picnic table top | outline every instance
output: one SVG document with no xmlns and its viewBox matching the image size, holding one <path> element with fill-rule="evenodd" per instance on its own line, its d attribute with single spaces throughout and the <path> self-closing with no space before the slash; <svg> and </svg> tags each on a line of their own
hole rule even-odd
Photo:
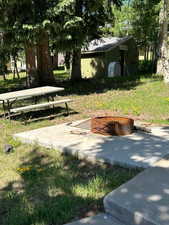
<svg viewBox="0 0 169 225">
<path fill-rule="evenodd" d="M 0 101 L 7 101 L 11 99 L 23 99 L 29 97 L 31 98 L 32 97 L 44 95 L 57 92 L 64 90 L 64 88 L 60 87 L 44 86 L 45 87 L 41 87 L 28 89 L 17 91 L 5 93 L 4 94 L 0 94 Z"/>
</svg>

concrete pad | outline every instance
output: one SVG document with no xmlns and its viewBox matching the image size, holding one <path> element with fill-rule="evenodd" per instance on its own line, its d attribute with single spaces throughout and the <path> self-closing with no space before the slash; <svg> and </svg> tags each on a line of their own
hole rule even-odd
<svg viewBox="0 0 169 225">
<path fill-rule="evenodd" d="M 110 216 L 111 215 L 103 214 L 99 214 L 99 215 L 91 217 L 85 218 L 81 220 L 73 222 L 74 223 L 65 224 L 68 225 L 85 225 L 83 224 L 90 225 L 125 225 L 119 222 L 115 219 Z"/>
<path fill-rule="evenodd" d="M 104 203 L 105 211 L 121 221 L 131 225 L 169 225 L 169 168 L 154 167 L 146 170 L 140 174 L 130 181 L 124 184 L 109 194 L 104 198 Z"/>
<path fill-rule="evenodd" d="M 78 156 L 80 158 L 84 158 L 91 161 L 99 161 L 109 163 L 113 165 L 116 164 L 123 166 L 132 167 L 138 167 L 145 168 L 152 167 L 154 163 L 160 160 L 165 156 L 169 154 L 169 150 L 168 146 L 169 140 L 169 128 L 164 129 L 162 128 L 153 128 L 151 134 L 140 132 L 134 133 L 130 135 L 118 137 L 117 136 L 111 137 L 104 136 L 90 133 L 90 130 L 81 129 L 73 126 L 78 124 L 78 120 L 75 124 L 64 124 L 48 127 L 38 129 L 17 134 L 14 135 L 15 138 L 19 138 L 22 142 L 35 144 L 34 143 L 50 148 L 53 148 L 63 152 Z"/>
</svg>

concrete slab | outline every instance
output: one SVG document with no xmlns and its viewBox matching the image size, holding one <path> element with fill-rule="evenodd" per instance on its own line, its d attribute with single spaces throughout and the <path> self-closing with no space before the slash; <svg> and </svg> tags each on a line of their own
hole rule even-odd
<svg viewBox="0 0 169 225">
<path fill-rule="evenodd" d="M 131 225 L 169 225 L 169 168 L 154 167 L 146 170 L 140 174 L 130 181 L 124 184 L 109 194 L 104 198 L 104 203 L 105 211 L 121 221 Z"/>
<path fill-rule="evenodd" d="M 169 128 L 153 128 L 151 134 L 140 132 L 134 133 L 130 135 L 118 137 L 108 137 L 100 135 L 90 133 L 90 130 L 81 129 L 74 126 L 78 124 L 77 120 L 74 124 L 64 124 L 48 127 L 38 129 L 17 134 L 14 135 L 15 138 L 19 138 L 22 142 L 35 144 L 34 143 L 50 148 L 53 148 L 63 152 L 78 156 L 80 158 L 84 158 L 91 161 L 99 161 L 109 163 L 113 165 L 116 164 L 129 167 L 138 167 L 145 168 L 152 167 L 154 164 L 165 156 L 169 154 L 169 150 L 168 146 L 169 142 Z"/>
<path fill-rule="evenodd" d="M 76 221 L 72 223 L 66 224 L 67 225 L 85 225 L 83 224 L 90 225 L 126 225 L 119 222 L 111 216 L 107 214 L 98 214 L 100 215 L 95 216 L 82 219 L 83 220 Z"/>
</svg>

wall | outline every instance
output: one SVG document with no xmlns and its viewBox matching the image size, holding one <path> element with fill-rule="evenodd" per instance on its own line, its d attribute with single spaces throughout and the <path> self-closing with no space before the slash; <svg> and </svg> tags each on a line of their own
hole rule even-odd
<svg viewBox="0 0 169 225">
<path fill-rule="evenodd" d="M 83 78 L 100 77 L 108 77 L 108 69 L 109 63 L 114 62 L 112 61 L 120 62 L 120 51 L 119 47 L 116 47 L 109 51 L 105 52 L 85 54 L 82 55 L 81 64 L 82 72 L 82 76 Z M 126 51 L 125 52 L 125 60 L 126 70 L 126 74 L 130 75 L 135 74 L 137 73 L 138 63 L 138 51 L 137 46 L 134 40 L 130 39 L 123 44 L 128 46 L 128 50 Z"/>
<path fill-rule="evenodd" d="M 96 67 L 95 69 L 92 65 L 91 67 L 93 61 L 95 61 L 95 58 L 84 58 L 82 59 L 81 60 L 81 65 L 82 77 L 85 78 L 90 78 L 95 76 L 96 72 Z"/>
<path fill-rule="evenodd" d="M 93 54 L 93 58 L 92 56 L 91 58 L 92 54 L 87 54 L 82 56 L 81 63 L 82 73 L 82 77 L 85 78 L 98 77 L 96 78 L 104 77 L 108 77 L 108 69 L 109 63 L 113 62 L 114 61 L 120 61 L 120 54 L 119 47 L 115 47 L 117 48 L 113 48 L 111 51 L 109 51 L 102 53 Z M 90 58 L 88 58 L 89 56 Z"/>
<path fill-rule="evenodd" d="M 84 56 L 83 54 L 81 61 L 81 65 L 82 75 L 83 78 L 100 77 L 105 75 L 105 62 L 104 64 L 105 58 L 105 53 L 99 53 L 95 54 L 90 54 L 90 56 L 88 55 Z M 89 57 L 91 58 L 88 58 Z"/>
</svg>

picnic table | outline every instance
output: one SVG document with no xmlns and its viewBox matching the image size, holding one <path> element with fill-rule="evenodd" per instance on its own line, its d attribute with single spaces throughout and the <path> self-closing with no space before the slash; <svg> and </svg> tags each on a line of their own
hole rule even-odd
<svg viewBox="0 0 169 225">
<path fill-rule="evenodd" d="M 64 90 L 65 89 L 61 87 L 43 86 L 45 87 L 41 87 L 28 89 L 0 94 L 0 102 L 1 102 L 3 106 L 4 114 L 6 117 L 6 111 L 10 119 L 11 113 L 23 112 L 27 111 L 31 111 L 37 109 L 43 108 L 49 106 L 53 106 L 57 104 L 60 104 L 65 103 L 67 111 L 68 111 L 68 107 L 67 103 L 71 101 L 70 99 L 66 99 L 54 101 L 55 96 L 56 98 L 56 93 Z M 35 101 L 35 104 L 31 105 L 23 106 L 24 107 L 13 108 L 13 104 L 17 101 L 28 99 L 31 99 L 32 97 Z M 47 98 L 48 101 L 44 103 L 38 104 L 37 105 L 37 101 L 38 97 L 43 97 Z M 52 100 L 52 101 L 50 100 L 51 98 Z"/>
</svg>

